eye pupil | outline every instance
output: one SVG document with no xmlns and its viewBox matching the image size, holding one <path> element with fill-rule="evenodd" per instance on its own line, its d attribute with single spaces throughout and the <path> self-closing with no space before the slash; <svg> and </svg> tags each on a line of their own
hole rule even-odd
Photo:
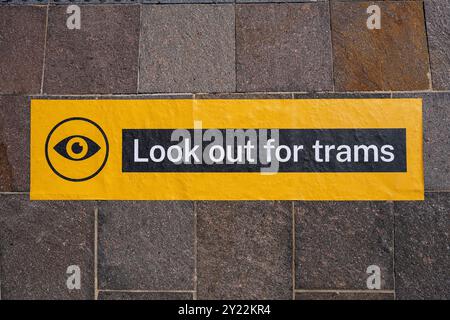
<svg viewBox="0 0 450 320">
<path fill-rule="evenodd" d="M 71 148 L 72 150 L 75 154 L 79 154 L 83 151 L 83 147 L 81 146 L 79 142 L 74 142 L 76 143 L 73 143 Z"/>
</svg>

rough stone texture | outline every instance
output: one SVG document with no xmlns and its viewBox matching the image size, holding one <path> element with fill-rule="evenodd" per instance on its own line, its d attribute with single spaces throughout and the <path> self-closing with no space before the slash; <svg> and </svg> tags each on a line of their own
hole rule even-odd
<svg viewBox="0 0 450 320">
<path fill-rule="evenodd" d="M 196 94 L 194 98 L 199 100 L 203 99 L 292 99 L 292 94 L 290 93 L 234 93 L 218 93 L 216 94 Z"/>
<path fill-rule="evenodd" d="M 433 89 L 437 90 L 450 90 L 450 5 L 450 0 L 427 0 L 425 4 L 426 23 L 431 64 Z"/>
<path fill-rule="evenodd" d="M 237 91 L 316 91 L 332 89 L 332 72 L 331 45 L 329 25 L 329 11 L 328 4 L 323 2 L 318 3 L 284 4 L 248 4 L 236 6 L 236 53 Z"/>
<path fill-rule="evenodd" d="M 392 207 L 392 203 L 382 202 L 295 202 L 296 236 L 296 288 L 301 289 L 367 289 L 366 281 L 368 276 L 366 272 L 368 266 L 373 265 L 379 266 L 381 270 L 381 290 L 393 289 L 393 233 L 394 225 Z"/>
<path fill-rule="evenodd" d="M 142 6 L 142 32 L 140 60 L 140 73 L 139 92 L 224 92 L 235 91 L 235 78 L 234 9 L 232 5 L 217 5 L 186 4 L 186 5 Z"/>
<path fill-rule="evenodd" d="M 374 291 L 372 292 L 312 292 L 298 292 L 294 295 L 296 300 L 394 300 L 394 293 L 378 293 Z"/>
<path fill-rule="evenodd" d="M 132 290 L 193 290 L 194 264 L 194 214 L 192 202 L 182 202 L 126 201 L 120 202 L 113 201 L 109 202 L 99 202 L 99 262 L 99 289 Z"/>
<path fill-rule="evenodd" d="M 100 291 L 98 296 L 98 300 L 193 300 L 193 293 L 163 292 L 118 292 L 104 291 Z"/>
<path fill-rule="evenodd" d="M 81 6 L 81 30 L 69 30 L 66 25 L 67 16 L 66 12 L 67 6 L 50 6 L 49 10 L 46 61 L 44 80 L 44 93 L 55 94 L 126 93 L 136 93 L 137 89 L 139 31 L 139 5 L 125 5 L 115 6 L 111 5 L 91 6 Z"/>
<path fill-rule="evenodd" d="M 50 4 L 59 5 L 82 4 L 137 4 L 143 2 L 140 0 L 48 0 Z"/>
<path fill-rule="evenodd" d="M 450 151 L 450 93 L 443 93 L 403 94 L 394 94 L 394 98 L 404 98 L 408 97 L 415 98 L 423 98 L 423 149 L 425 190 L 437 191 L 450 190 L 450 163 L 449 159 Z"/>
<path fill-rule="evenodd" d="M 438 94 L 429 94 L 424 97 L 423 117 L 424 129 L 424 160 L 425 186 L 426 190 L 450 190 L 450 130 L 450 93 L 440 93 Z"/>
<path fill-rule="evenodd" d="M 29 163 L 30 137 L 29 139 L 30 121 L 29 102 L 26 97 L 18 96 L 0 96 L 0 192 L 9 191 L 29 191 Z"/>
<path fill-rule="evenodd" d="M 364 93 L 356 92 L 347 93 L 331 92 L 318 92 L 314 93 L 294 93 L 294 99 L 376 99 L 391 98 L 391 93 L 368 93 L 362 92 Z"/>
<path fill-rule="evenodd" d="M 234 3 L 234 0 L 142 0 L 143 3 L 157 4 L 161 3 L 162 4 L 178 4 L 197 3 L 212 3 L 210 4 L 219 3 Z"/>
<path fill-rule="evenodd" d="M 20 5 L 21 4 L 26 4 L 31 5 L 29 4 L 44 5 L 46 4 L 50 1 L 48 0 L 0 0 L 0 5 L 16 4 Z"/>
<path fill-rule="evenodd" d="M 1 289 L 2 299 L 93 299 L 94 292 L 94 208 L 89 202 L 36 201 L 30 202 L 28 195 L 0 195 L 0 249 Z M 68 290 L 66 283 L 68 276 L 65 271 L 69 265 L 78 265 L 81 270 L 81 290 Z"/>
<path fill-rule="evenodd" d="M 292 273 L 291 269 L 292 261 L 292 211 L 290 202 L 252 202 L 241 201 L 237 202 L 200 202 L 196 204 L 198 241 L 197 294 L 198 299 L 292 299 Z"/>
<path fill-rule="evenodd" d="M 374 2 L 345 2 L 333 1 L 331 14 L 334 60 L 334 71 L 335 89 L 339 91 L 351 91 L 424 90 L 430 88 L 429 69 L 429 62 L 425 32 L 423 7 L 421 2 L 377 2 L 381 10 L 381 30 L 369 30 L 366 25 L 368 15 L 365 10 Z"/>
<path fill-rule="evenodd" d="M 395 213 L 395 247 L 396 293 L 397 299 L 441 299 L 446 300 L 450 299 L 450 209 L 450 193 L 426 193 L 426 200 L 422 202 L 398 202 L 394 203 Z"/>
<path fill-rule="evenodd" d="M 44 54 L 46 11 L 46 7 L 42 6 L 0 6 L 0 94 L 32 94 L 40 92 Z"/>
<path fill-rule="evenodd" d="M 291 2 L 295 3 L 296 2 L 301 2 L 299 3 L 306 2 L 324 2 L 329 0 L 236 0 L 236 3 L 278 3 Z"/>
</svg>

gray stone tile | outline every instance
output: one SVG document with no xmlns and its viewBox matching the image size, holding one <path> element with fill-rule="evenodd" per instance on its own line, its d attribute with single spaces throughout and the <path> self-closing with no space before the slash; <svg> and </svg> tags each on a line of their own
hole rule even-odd
<svg viewBox="0 0 450 320">
<path fill-rule="evenodd" d="M 334 63 L 334 74 L 335 90 L 340 91 L 401 91 L 424 90 L 429 89 L 430 85 L 429 72 L 429 61 L 423 11 L 423 3 L 411 1 L 382 1 L 376 2 L 381 11 L 381 30 L 369 30 L 366 25 L 368 16 L 366 10 L 374 2 L 351 2 L 331 1 L 331 16 Z"/>
<path fill-rule="evenodd" d="M 292 99 L 292 94 L 288 93 L 219 93 L 215 94 L 196 94 L 194 98 L 197 99 L 253 99 Z"/>
<path fill-rule="evenodd" d="M 285 2 L 294 3 L 298 3 L 317 2 L 325 2 L 329 0 L 236 0 L 236 3 L 287 3 Z"/>
<path fill-rule="evenodd" d="M 174 292 L 130 292 L 104 291 L 100 291 L 98 296 L 98 300 L 193 300 L 193 294 L 188 292 L 184 293 Z"/>
<path fill-rule="evenodd" d="M 450 127 L 450 92 L 443 93 L 419 93 L 393 94 L 394 98 L 423 98 L 423 135 L 424 139 L 423 148 L 425 190 L 450 190 L 450 164 L 449 160 L 450 154 L 450 132 L 448 128 Z"/>
<path fill-rule="evenodd" d="M 359 92 L 343 93 L 335 92 L 337 93 L 331 92 L 318 92 L 314 93 L 294 93 L 294 99 L 378 99 L 391 98 L 391 93 L 381 93 Z"/>
<path fill-rule="evenodd" d="M 37 201 L 29 202 L 29 195 L 22 195 L 0 195 L 0 249 L 1 289 L 2 299 L 94 299 L 94 204 L 87 202 Z M 66 283 L 68 276 L 66 272 L 69 265 L 79 265 L 81 272 L 81 290 L 68 290 Z"/>
<path fill-rule="evenodd" d="M 449 19 L 450 15 L 450 0 L 430 0 L 425 2 L 425 8 L 427 32 L 430 55 L 433 88 L 436 90 L 450 90 L 450 23 Z"/>
<path fill-rule="evenodd" d="M 55 5 L 61 5 L 80 4 L 131 4 L 136 4 L 141 3 L 141 0 L 48 0 L 50 4 Z"/>
<path fill-rule="evenodd" d="M 344 292 L 298 292 L 294 295 L 296 300 L 394 300 L 394 293 L 377 293 L 376 291 L 370 292 Z"/>
<path fill-rule="evenodd" d="M 143 3 L 156 4 L 182 4 L 209 3 L 213 4 L 218 3 L 234 3 L 234 0 L 142 0 Z"/>
<path fill-rule="evenodd" d="M 0 53 L 1 57 L 0 62 L 0 94 L 34 94 L 40 92 L 44 55 L 46 10 L 46 6 L 0 6 Z"/>
<path fill-rule="evenodd" d="M 0 5 L 44 5 L 48 3 L 50 1 L 48 0 L 0 0 Z"/>
<path fill-rule="evenodd" d="M 366 272 L 368 266 L 377 265 L 381 270 L 381 290 L 393 289 L 393 235 L 394 225 L 392 203 L 384 202 L 311 202 L 295 202 L 296 237 L 296 288 L 301 289 L 328 289 L 335 290 L 356 289 L 360 290 L 367 289 L 366 281 L 369 276 Z"/>
<path fill-rule="evenodd" d="M 52 94 L 129 93 L 137 93 L 139 30 L 139 17 L 140 13 L 138 5 L 109 5 L 93 6 L 81 6 L 81 30 L 69 30 L 66 25 L 66 6 L 50 6 L 49 13 L 46 60 L 44 79 L 44 93 Z"/>
<path fill-rule="evenodd" d="M 200 202 L 196 203 L 198 246 L 197 271 L 197 299 L 292 299 L 292 208 L 290 202 L 255 202 L 240 201 L 212 202 Z"/>
<path fill-rule="evenodd" d="M 332 90 L 332 61 L 328 2 L 320 2 L 316 3 L 278 4 L 246 4 L 236 5 L 236 55 L 237 91 L 311 91 Z"/>
<path fill-rule="evenodd" d="M 409 202 L 398 202 L 394 203 L 395 213 L 395 259 L 396 281 L 396 299 L 435 299 L 450 300 L 450 197 L 450 193 L 426 193 L 425 201 Z"/>
<path fill-rule="evenodd" d="M 29 99 L 22 96 L 0 96 L 0 191 L 29 191 L 29 174 L 30 128 L 30 114 Z"/>
<path fill-rule="evenodd" d="M 88 100 L 101 98 L 103 100 L 155 100 L 153 99 L 159 100 L 182 99 L 184 100 L 189 99 L 193 99 L 194 95 L 187 93 L 174 93 L 172 94 L 134 94 L 112 95 L 97 95 L 93 94 L 83 95 L 58 95 L 44 96 L 34 97 L 34 99 L 47 99 L 70 100 L 74 99 L 79 100 Z"/>
<path fill-rule="evenodd" d="M 150 5 L 142 7 L 142 29 L 140 55 L 140 73 L 139 92 L 226 92 L 235 91 L 235 78 L 234 9 L 233 5 L 217 5 L 186 4 L 182 5 L 154 6 Z"/>
<path fill-rule="evenodd" d="M 194 220 L 193 203 L 172 201 L 161 202 L 149 201 L 133 201 L 99 202 L 99 276 L 99 289 L 130 290 L 193 290 L 194 266 Z"/>
</svg>

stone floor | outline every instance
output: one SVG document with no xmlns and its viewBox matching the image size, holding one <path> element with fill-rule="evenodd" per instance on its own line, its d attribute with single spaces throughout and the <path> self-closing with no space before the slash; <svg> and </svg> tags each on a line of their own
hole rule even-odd
<svg viewBox="0 0 450 320">
<path fill-rule="evenodd" d="M 450 0 L 394 1 L 321 0 L 315 1 L 213 0 L 160 0 L 96 1 L 42 0 L 0 0 L 0 299 L 450 299 Z M 29 201 L 29 97 L 60 95 L 87 96 L 128 95 L 132 97 L 239 98 L 422 97 L 424 101 L 424 148 L 425 202 L 229 202 L 175 201 L 169 202 Z M 69 30 L 66 26 L 68 4 L 81 2 L 81 30 Z M 381 30 L 368 30 L 366 7 L 377 3 L 382 13 Z M 78 265 L 81 270 L 81 290 L 69 290 L 66 286 L 68 265 Z M 366 268 L 377 264 L 381 270 L 381 290 L 368 290 Z"/>
</svg>

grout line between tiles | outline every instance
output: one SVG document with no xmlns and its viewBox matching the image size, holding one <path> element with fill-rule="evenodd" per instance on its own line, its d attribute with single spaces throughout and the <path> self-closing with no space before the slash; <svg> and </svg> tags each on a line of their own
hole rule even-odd
<svg viewBox="0 0 450 320">
<path fill-rule="evenodd" d="M 46 60 L 47 48 L 48 29 L 49 15 L 49 6 L 50 8 L 49 2 L 46 6 L 46 18 L 45 27 L 44 44 L 44 48 L 43 59 L 41 75 L 41 83 L 40 94 L 43 94 L 44 79 L 45 73 Z"/>
<path fill-rule="evenodd" d="M 238 74 L 237 67 L 237 27 L 236 22 L 237 8 L 237 4 L 236 0 L 234 2 L 233 0 L 234 18 L 234 58 L 235 80 L 234 78 L 235 82 L 234 89 L 236 93 L 238 84 L 237 79 L 237 72 Z"/>
<path fill-rule="evenodd" d="M 99 294 L 98 285 L 98 207 L 97 205 L 94 211 L 94 288 L 95 300 L 98 300 L 98 292 Z"/>
<path fill-rule="evenodd" d="M 424 28 L 425 36 L 427 47 L 428 58 L 429 78 L 429 89 L 432 90 L 433 90 L 432 76 L 431 59 L 430 45 L 428 33 L 428 28 L 427 24 L 426 11 L 425 1 L 424 0 L 422 4 L 423 14 Z"/>
<path fill-rule="evenodd" d="M 0 302 L 2 299 L 2 279 L 1 281 L 2 277 L 2 264 L 3 266 L 2 259 L 2 252 L 0 249 Z"/>
<path fill-rule="evenodd" d="M 198 256 L 198 252 L 197 245 L 198 247 L 197 232 L 197 205 L 196 201 L 193 202 L 194 218 L 194 268 L 194 283 L 193 300 L 197 300 L 198 283 L 197 264 Z"/>
<path fill-rule="evenodd" d="M 27 191 L 28 192 L 0 192 L 0 195 L 23 195 L 31 193 Z"/>
<path fill-rule="evenodd" d="M 295 95 L 312 95 L 316 94 L 318 97 L 326 95 L 349 95 L 351 100 L 351 95 L 367 95 L 384 94 L 388 95 L 401 94 L 408 94 L 412 95 L 419 94 L 428 94 L 432 93 L 437 94 L 449 94 L 450 90 L 417 90 L 415 91 L 323 91 L 317 92 L 295 91 L 267 91 L 263 92 L 259 91 L 245 92 L 200 92 L 196 93 L 198 96 L 207 95 L 229 94 L 238 96 L 241 95 L 293 95 L 295 99 Z M 150 97 L 158 97 L 191 96 L 195 93 L 184 92 L 169 92 L 151 93 L 141 92 L 136 94 L 131 93 L 119 93 L 107 94 L 103 93 L 97 94 L 32 94 L 28 95 L 23 93 L 16 93 L 12 94 L 8 93 L 0 93 L 0 96 L 18 96 L 23 95 L 28 96 L 31 98 L 56 98 L 77 97 L 94 98 L 137 97 L 141 98 Z"/>
<path fill-rule="evenodd" d="M 98 292 L 108 292 L 127 293 L 195 293 L 195 291 L 191 290 L 137 290 L 129 289 L 131 290 L 123 289 L 99 289 Z"/>
<path fill-rule="evenodd" d="M 138 48 L 137 67 L 137 85 L 136 90 L 137 94 L 139 94 L 140 88 L 140 72 L 141 62 L 140 64 L 141 56 L 141 48 L 142 28 L 142 14 L 143 8 L 142 3 L 139 3 L 139 31 Z"/>
<path fill-rule="evenodd" d="M 295 300 L 295 293 L 296 283 L 295 279 L 296 273 L 296 269 L 295 271 L 296 266 L 295 262 L 296 258 L 296 239 L 295 230 L 296 226 L 295 221 L 295 206 L 294 201 L 291 202 L 292 216 L 292 258 L 292 276 L 292 300 Z"/>
<path fill-rule="evenodd" d="M 393 280 L 394 296 L 394 300 L 396 300 L 396 275 L 395 256 L 396 258 L 395 251 L 395 246 L 396 226 L 395 207 L 395 203 L 393 202 L 391 207 L 393 218 L 393 241 L 392 239 L 393 247 L 392 259 L 393 273 Z"/>
<path fill-rule="evenodd" d="M 330 41 L 331 49 L 330 55 L 331 53 L 331 68 L 332 86 L 333 90 L 331 91 L 335 92 L 335 83 L 334 56 L 334 47 L 333 42 L 332 19 L 332 14 L 331 1 L 332 0 L 328 1 L 329 22 L 330 38 L 329 36 Z"/>
<path fill-rule="evenodd" d="M 294 291 L 297 293 L 368 293 L 372 294 L 387 293 L 394 293 L 394 290 L 363 290 L 365 289 L 357 290 L 348 290 L 342 289 L 344 290 L 338 289 L 335 290 L 331 289 L 324 289 L 326 290 L 318 289 L 310 289 L 312 290 L 306 289 L 298 289 Z"/>
</svg>

